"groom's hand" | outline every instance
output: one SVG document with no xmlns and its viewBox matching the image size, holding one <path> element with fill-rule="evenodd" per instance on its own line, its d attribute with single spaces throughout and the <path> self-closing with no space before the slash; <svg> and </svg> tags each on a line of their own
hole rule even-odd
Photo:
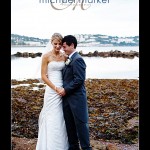
<svg viewBox="0 0 150 150">
<path fill-rule="evenodd" d="M 64 96 L 66 93 L 64 88 L 61 88 L 60 92 L 59 90 L 59 95 Z"/>
<path fill-rule="evenodd" d="M 56 87 L 56 92 L 60 95 L 59 93 L 61 92 L 62 88 L 63 87 Z"/>
</svg>

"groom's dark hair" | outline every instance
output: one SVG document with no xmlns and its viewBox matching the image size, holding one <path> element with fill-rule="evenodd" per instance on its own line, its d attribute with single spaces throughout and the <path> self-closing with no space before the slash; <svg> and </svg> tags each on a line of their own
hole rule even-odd
<svg viewBox="0 0 150 150">
<path fill-rule="evenodd" d="M 62 43 L 67 42 L 65 43 L 69 46 L 73 43 L 74 44 L 74 48 L 78 47 L 77 46 L 77 40 L 75 36 L 71 35 L 66 35 L 68 36 L 64 36 L 63 40 L 62 38 Z"/>
</svg>

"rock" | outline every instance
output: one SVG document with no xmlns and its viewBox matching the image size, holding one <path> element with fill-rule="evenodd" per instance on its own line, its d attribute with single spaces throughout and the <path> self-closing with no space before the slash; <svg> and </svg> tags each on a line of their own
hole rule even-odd
<svg viewBox="0 0 150 150">
<path fill-rule="evenodd" d="M 91 140 L 91 142 L 92 150 L 106 150 L 106 145 L 99 141 L 93 140 Z"/>
<path fill-rule="evenodd" d="M 113 144 L 109 143 L 108 145 L 107 143 L 106 150 L 119 150 L 117 146 Z"/>
</svg>

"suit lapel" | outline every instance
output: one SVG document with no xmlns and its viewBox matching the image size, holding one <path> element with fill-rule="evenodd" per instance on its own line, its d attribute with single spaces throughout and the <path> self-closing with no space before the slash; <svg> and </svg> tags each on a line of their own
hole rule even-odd
<svg viewBox="0 0 150 150">
<path fill-rule="evenodd" d="M 76 55 L 79 53 L 75 52 L 71 57 L 71 60 L 70 65 Z M 65 66 L 63 70 L 63 75 L 64 75 L 66 70 L 68 66 L 69 65 L 65 65 Z"/>
<path fill-rule="evenodd" d="M 67 65 L 65 65 L 65 66 L 62 73 L 63 73 L 63 76 L 66 70 L 67 66 Z"/>
</svg>

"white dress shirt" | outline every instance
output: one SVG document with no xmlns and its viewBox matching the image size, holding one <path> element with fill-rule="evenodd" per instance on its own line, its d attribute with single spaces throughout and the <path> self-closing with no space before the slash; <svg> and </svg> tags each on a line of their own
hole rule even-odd
<svg viewBox="0 0 150 150">
<path fill-rule="evenodd" d="M 70 54 L 69 57 L 70 59 L 71 57 L 76 51 L 76 50 Z"/>
</svg>

